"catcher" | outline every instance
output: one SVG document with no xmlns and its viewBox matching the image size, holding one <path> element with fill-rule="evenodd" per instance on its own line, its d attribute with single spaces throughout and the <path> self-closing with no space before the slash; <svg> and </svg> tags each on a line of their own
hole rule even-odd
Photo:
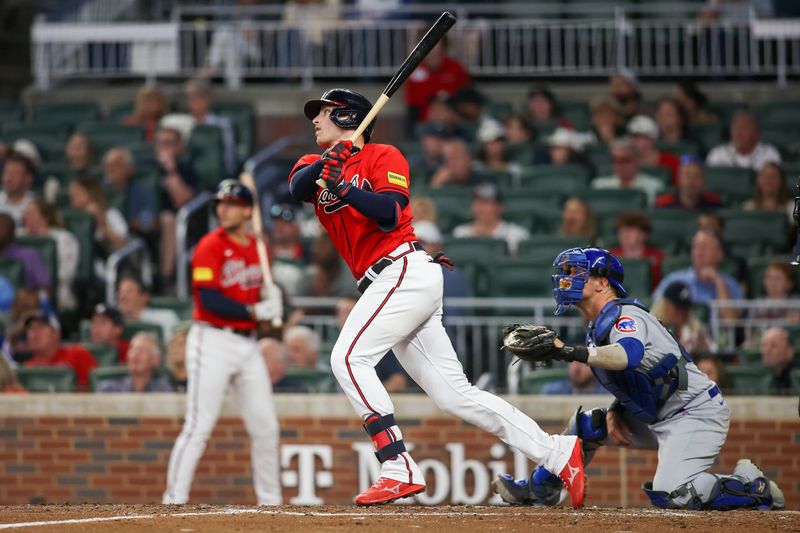
<svg viewBox="0 0 800 533">
<path fill-rule="evenodd" d="M 624 273 L 620 261 L 608 251 L 597 248 L 574 248 L 561 252 L 554 261 L 556 272 L 552 277 L 558 316 L 574 305 L 589 322 L 585 346 L 566 346 L 548 327 L 513 324 L 503 330 L 504 347 L 525 361 L 578 361 L 589 365 L 598 380 L 616 398 L 611 406 L 584 412 L 579 408 L 564 432 L 581 437 L 587 465 L 598 447 L 609 441 L 617 445 L 658 449 L 658 464 L 653 481 L 641 486 L 653 504 L 661 508 L 702 510 L 761 509 L 782 509 L 785 503 L 782 491 L 748 459 L 739 460 L 732 475 L 717 475 L 705 472 L 714 462 L 727 436 L 730 412 L 716 384 L 695 366 L 691 356 L 639 301 L 626 299 L 627 292 L 623 286 Z M 508 503 L 547 506 L 559 504 L 565 496 L 558 478 L 540 466 L 527 480 L 515 480 L 505 473 L 492 482 L 493 489 Z"/>
</svg>

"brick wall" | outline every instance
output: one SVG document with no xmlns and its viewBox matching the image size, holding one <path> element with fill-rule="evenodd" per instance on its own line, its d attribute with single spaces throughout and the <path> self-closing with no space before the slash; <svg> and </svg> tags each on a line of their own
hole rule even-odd
<svg viewBox="0 0 800 533">
<path fill-rule="evenodd" d="M 170 449 L 181 426 L 182 399 L 176 399 L 157 417 L 159 402 L 134 398 L 135 404 L 107 409 L 90 408 L 93 397 L 73 398 L 65 405 L 44 396 L 30 396 L 10 406 L 6 398 L 0 398 L 0 413 L 15 412 L 15 416 L 0 417 L 0 504 L 37 502 L 160 502 Z M 317 402 L 307 397 L 304 403 L 281 398 L 278 408 L 281 415 L 284 494 L 287 501 L 298 496 L 302 484 L 325 503 L 348 503 L 359 490 L 359 476 L 366 478 L 367 439 L 357 421 L 348 414 L 343 396 Z M 419 415 L 408 416 L 406 408 L 400 422 L 408 441 L 414 444 L 414 457 L 428 466 L 429 498 L 441 493 L 446 504 L 456 493 L 468 498 L 485 489 L 482 480 L 492 478 L 491 470 L 528 469 L 491 435 L 430 409 L 427 399 L 419 398 Z M 800 427 L 795 400 L 784 400 L 779 409 L 773 406 L 774 420 L 746 415 L 732 422 L 729 438 L 713 471 L 730 473 L 739 457 L 749 457 L 784 488 L 788 507 L 797 509 L 800 495 Z M 191 498 L 196 502 L 219 503 L 255 503 L 249 467 L 249 444 L 245 429 L 228 406 L 218 424 L 198 468 Z M 608 448 L 599 451 L 590 467 L 589 504 L 609 506 L 647 505 L 639 484 L 653 476 L 656 457 L 654 452 Z M 546 431 L 560 431 L 565 415 L 575 407 L 569 398 L 559 408 L 537 418 Z M 296 445 L 317 451 L 330 447 L 331 463 L 328 469 L 322 454 L 315 457 L 314 471 L 300 471 Z M 455 471 L 469 463 L 476 469 L 467 471 L 461 484 Z M 361 456 L 352 446 L 360 442 Z M 437 492 L 437 482 L 447 485 Z"/>
</svg>

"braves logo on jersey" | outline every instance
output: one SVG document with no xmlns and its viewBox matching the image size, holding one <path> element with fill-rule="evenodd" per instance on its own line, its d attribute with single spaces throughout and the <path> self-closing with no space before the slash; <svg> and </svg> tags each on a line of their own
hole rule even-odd
<svg viewBox="0 0 800 533">
<path fill-rule="evenodd" d="M 261 270 L 259 265 L 249 265 L 242 259 L 230 259 L 223 262 L 220 280 L 220 284 L 224 289 L 238 284 L 242 290 L 247 290 L 260 287 L 262 280 Z"/>
<path fill-rule="evenodd" d="M 347 206 L 348 204 L 337 197 L 327 189 L 322 189 L 318 198 L 318 203 L 326 214 L 332 214 Z M 355 174 L 349 181 L 350 185 L 368 191 L 372 191 L 372 187 L 369 181 L 366 179 L 361 180 L 361 184 L 359 186 L 359 174 Z"/>
</svg>

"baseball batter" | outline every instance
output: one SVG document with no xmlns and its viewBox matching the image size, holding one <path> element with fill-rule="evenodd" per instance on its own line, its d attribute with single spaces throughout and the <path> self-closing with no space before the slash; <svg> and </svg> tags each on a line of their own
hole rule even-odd
<svg viewBox="0 0 800 533">
<path fill-rule="evenodd" d="M 373 369 L 390 348 L 413 380 L 427 392 L 440 408 L 492 433 L 527 455 L 530 459 L 561 475 L 574 506 L 581 506 L 584 494 L 584 477 L 580 441 L 574 436 L 552 436 L 542 431 L 536 423 L 502 399 L 470 385 L 442 324 L 442 264 L 448 264 L 446 258 L 426 255 L 414 234 L 409 199 L 409 165 L 399 151 L 392 146 L 370 143 L 372 124 L 354 145 L 346 140 L 367 114 L 372 104 L 363 96 L 347 89 L 334 89 L 305 104 L 304 115 L 313 122 L 317 144 L 327 150 L 321 155 L 305 155 L 297 162 L 289 176 L 290 191 L 296 199 L 313 203 L 317 215 L 356 278 L 359 291 L 363 293 L 345 323 L 330 358 L 334 376 L 364 422 L 364 428 L 374 443 L 378 460 L 382 463 L 379 480 L 354 499 L 360 505 L 385 503 L 424 491 L 424 476 L 404 445 L 402 432 L 395 421 L 393 403 Z M 322 176 L 328 188 L 321 188 L 314 182 Z"/>
<path fill-rule="evenodd" d="M 565 432 L 582 438 L 587 460 L 609 439 L 617 445 L 658 449 L 658 466 L 653 480 L 641 486 L 654 505 L 663 508 L 724 510 L 744 508 L 784 508 L 784 496 L 776 484 L 768 479 L 751 461 L 742 458 L 731 475 L 717 475 L 705 472 L 714 462 L 727 436 L 730 411 L 716 384 L 696 367 L 690 355 L 668 331 L 638 301 L 625 299 L 624 272 L 620 261 L 608 251 L 596 248 L 572 248 L 561 253 L 554 262 L 556 273 L 552 276 L 558 315 L 574 304 L 589 323 L 585 346 L 565 346 L 551 329 L 541 326 L 510 325 L 504 331 L 504 342 L 511 351 L 524 359 L 533 361 L 552 360 L 578 361 L 588 364 L 599 381 L 616 399 L 610 408 L 575 413 Z M 498 477 L 492 485 L 505 501 L 516 504 L 555 505 L 565 498 L 560 480 L 540 466 L 528 480 L 516 481 L 507 474 Z"/>
<path fill-rule="evenodd" d="M 246 225 L 251 216 L 253 197 L 250 191 L 237 181 L 228 179 L 221 182 L 216 193 L 215 210 L 221 226 L 203 237 L 197 245 L 191 264 L 194 305 L 193 323 L 186 342 L 187 390 L 187 409 L 183 428 L 171 452 L 163 504 L 182 504 L 188 501 L 195 469 L 217 420 L 228 386 L 232 386 L 235 399 L 251 440 L 251 460 L 258 505 L 276 505 L 282 502 L 279 474 L 278 447 L 279 427 L 272 399 L 271 383 L 256 341 L 256 321 L 271 321 L 282 314 L 281 296 L 277 286 L 268 287 L 269 300 L 260 300 L 263 282 L 254 236 L 247 234 Z"/>
</svg>

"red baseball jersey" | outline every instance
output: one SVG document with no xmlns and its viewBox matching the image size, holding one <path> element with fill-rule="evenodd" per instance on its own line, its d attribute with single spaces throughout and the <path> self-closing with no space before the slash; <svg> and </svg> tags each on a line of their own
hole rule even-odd
<svg viewBox="0 0 800 533">
<path fill-rule="evenodd" d="M 313 199 L 315 210 L 320 222 L 330 235 L 335 246 L 348 265 L 355 278 L 359 279 L 370 266 L 402 244 L 416 239 L 411 223 L 413 219 L 409 202 L 401 211 L 397 225 L 392 231 L 385 232 L 380 229 L 377 222 L 365 216 L 352 207 L 342 202 L 326 189 L 318 188 Z M 400 193 L 409 198 L 409 164 L 396 147 L 380 144 L 366 144 L 361 150 L 346 161 L 344 169 L 346 179 L 354 186 L 377 193 L 391 191 Z M 320 159 L 319 154 L 309 154 L 300 158 L 290 173 L 289 181 L 297 170 L 314 163 Z"/>
<path fill-rule="evenodd" d="M 218 315 L 203 307 L 199 297 L 199 288 L 210 288 L 218 290 L 224 295 L 244 305 L 254 304 L 260 300 L 260 291 L 263 281 L 254 237 L 249 235 L 247 246 L 243 245 L 230 238 L 221 226 L 204 236 L 197 245 L 191 262 L 192 270 L 192 284 L 194 303 L 193 319 L 219 327 L 229 327 L 237 329 L 255 329 L 257 323 L 252 320 L 236 319 Z"/>
<path fill-rule="evenodd" d="M 45 367 L 68 366 L 75 370 L 76 388 L 80 391 L 88 390 L 91 369 L 97 368 L 98 364 L 93 354 L 84 347 L 77 345 L 67 345 L 59 347 L 58 351 L 50 358 L 46 360 L 36 359 L 31 359 L 25 362 L 25 367 Z"/>
</svg>

